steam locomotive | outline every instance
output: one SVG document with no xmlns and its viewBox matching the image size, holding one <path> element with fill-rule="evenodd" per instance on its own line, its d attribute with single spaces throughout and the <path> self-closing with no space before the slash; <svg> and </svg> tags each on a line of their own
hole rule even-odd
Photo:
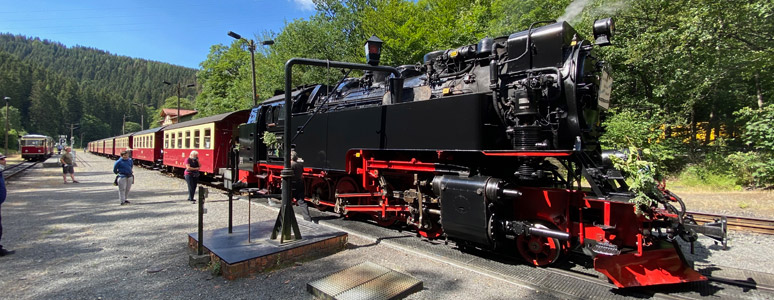
<svg viewBox="0 0 774 300">
<path fill-rule="evenodd" d="M 611 80 L 607 64 L 596 53 L 596 48 L 612 44 L 613 24 L 611 18 L 594 22 L 594 41 L 586 40 L 566 22 L 537 26 L 503 37 L 482 39 L 475 44 L 427 53 L 421 64 L 400 66 L 390 70 L 378 67 L 381 40 L 373 36 L 365 45 L 368 64 L 375 67 L 358 77 L 345 77 L 335 86 L 317 85 L 304 86 L 290 93 L 292 107 L 286 107 L 280 94 L 253 108 L 249 121 L 239 127 L 239 170 L 253 176 L 239 176 L 265 193 L 274 194 L 281 190 L 282 150 L 291 146 L 305 162 L 306 199 L 321 208 L 344 214 L 366 214 L 383 226 L 401 222 L 415 228 L 422 237 L 448 239 L 463 247 L 476 247 L 521 256 L 530 264 L 541 267 L 551 265 L 572 250 L 593 257 L 595 269 L 608 276 L 619 288 L 703 280 L 707 279 L 688 266 L 675 237 L 694 242 L 699 232 L 725 243 L 726 227 L 724 220 L 698 227 L 678 197 L 664 189 L 653 195 L 653 205 L 636 208 L 622 173 L 612 167 L 612 157 L 621 153 L 599 148 L 600 124 L 610 103 Z M 315 66 L 332 66 L 330 61 L 304 60 Z M 292 117 L 286 121 L 285 109 L 291 109 Z M 337 63 L 345 69 L 358 64 Z M 284 134 L 285 126 L 290 126 L 291 136 Z"/>
</svg>

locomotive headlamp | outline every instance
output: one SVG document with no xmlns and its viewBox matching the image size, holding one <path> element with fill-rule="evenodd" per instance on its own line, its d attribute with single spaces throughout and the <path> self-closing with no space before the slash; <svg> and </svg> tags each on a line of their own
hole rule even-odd
<svg viewBox="0 0 774 300">
<path fill-rule="evenodd" d="M 613 35 L 614 29 L 614 23 L 611 17 L 606 19 L 596 20 L 593 26 L 593 32 L 596 44 L 600 46 L 607 46 L 612 44 L 611 39 Z"/>
<path fill-rule="evenodd" d="M 365 44 L 366 60 L 368 65 L 377 66 L 379 63 L 380 58 L 381 48 L 383 41 L 373 34 L 366 42 Z"/>
</svg>

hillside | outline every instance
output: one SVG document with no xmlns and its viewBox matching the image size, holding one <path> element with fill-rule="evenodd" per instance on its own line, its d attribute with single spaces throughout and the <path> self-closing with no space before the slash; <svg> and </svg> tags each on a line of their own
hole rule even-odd
<svg viewBox="0 0 774 300">
<path fill-rule="evenodd" d="M 121 133 L 124 115 L 127 121 L 140 123 L 141 105 L 135 106 L 131 103 L 145 104 L 145 129 L 153 109 L 164 103 L 164 98 L 175 95 L 173 89 L 161 82 L 194 82 L 196 70 L 164 63 L 115 55 L 105 51 L 80 46 L 67 47 L 61 43 L 18 35 L 0 34 L 0 96 L 12 97 L 10 117 L 11 127 L 17 132 L 33 132 L 51 135 L 69 133 L 69 123 L 81 124 L 84 141 Z M 193 88 L 182 92 L 184 97 L 193 98 L 196 92 Z M 75 131 L 76 138 L 80 137 L 81 132 Z"/>
</svg>

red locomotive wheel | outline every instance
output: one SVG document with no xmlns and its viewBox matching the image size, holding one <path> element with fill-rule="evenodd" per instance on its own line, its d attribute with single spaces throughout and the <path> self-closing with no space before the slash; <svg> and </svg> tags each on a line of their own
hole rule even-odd
<svg viewBox="0 0 774 300">
<path fill-rule="evenodd" d="M 523 235 L 520 235 L 517 240 L 517 244 L 518 250 L 522 257 L 529 263 L 535 266 L 544 267 L 552 264 L 558 260 L 562 252 L 562 245 L 558 239 L 538 236 L 533 235 L 528 237 Z M 535 227 L 544 228 L 548 228 L 545 226 L 539 224 Z"/>
</svg>

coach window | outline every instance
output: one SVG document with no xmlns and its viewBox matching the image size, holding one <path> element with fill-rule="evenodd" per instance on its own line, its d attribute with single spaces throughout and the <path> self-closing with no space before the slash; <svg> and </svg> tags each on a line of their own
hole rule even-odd
<svg viewBox="0 0 774 300">
<path fill-rule="evenodd" d="M 208 128 L 204 130 L 203 138 L 204 136 L 204 142 L 203 140 L 204 145 L 203 149 L 210 149 L 211 139 L 211 130 L 212 129 Z"/>
<path fill-rule="evenodd" d="M 170 148 L 174 149 L 175 147 L 176 149 L 176 133 L 172 132 L 174 133 L 171 133 Z"/>
<path fill-rule="evenodd" d="M 194 134 L 193 138 L 194 144 L 194 148 L 199 149 L 200 147 L 200 130 L 198 129 L 196 130 L 194 130 Z"/>
<path fill-rule="evenodd" d="M 191 133 L 190 131 L 186 131 L 185 134 L 185 148 L 190 149 L 191 147 Z"/>
<path fill-rule="evenodd" d="M 178 149 L 182 149 L 183 147 L 183 134 L 184 133 L 180 132 L 178 133 L 177 134 L 177 143 L 176 148 Z"/>
<path fill-rule="evenodd" d="M 169 148 L 169 135 L 168 133 L 164 135 L 164 148 Z"/>
</svg>

